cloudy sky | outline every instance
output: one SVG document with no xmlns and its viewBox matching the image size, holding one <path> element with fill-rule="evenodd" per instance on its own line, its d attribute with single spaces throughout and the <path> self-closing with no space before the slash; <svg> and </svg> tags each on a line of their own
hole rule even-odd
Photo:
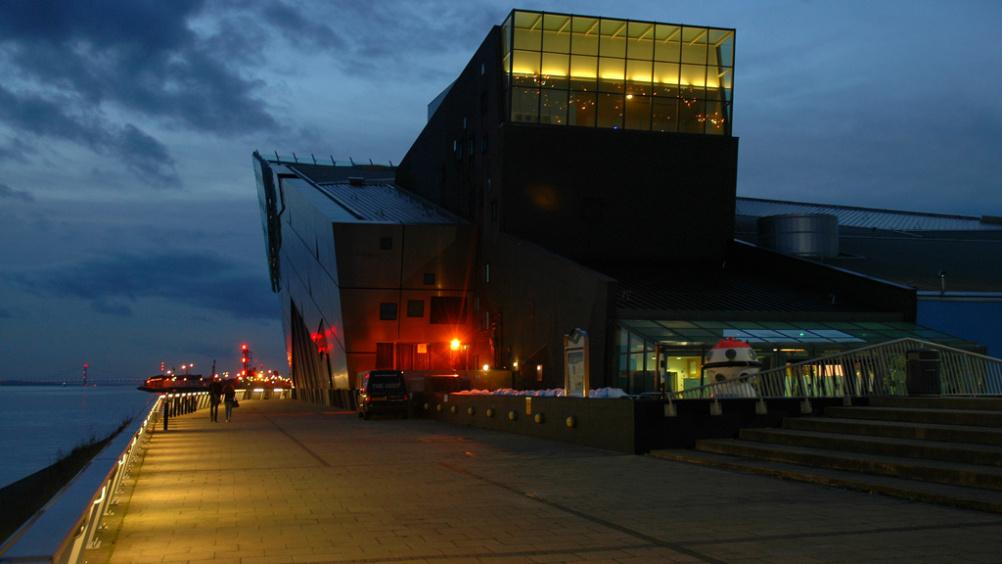
<svg viewBox="0 0 1002 564">
<path fill-rule="evenodd" d="M 237 368 L 239 344 L 249 343 L 259 364 L 285 371 L 286 361 L 277 299 L 270 291 L 251 160 L 251 152 L 398 163 L 423 126 L 427 105 L 461 70 L 488 31 L 514 8 L 737 28 L 733 133 L 740 138 L 738 195 L 742 196 L 968 215 L 1002 215 L 1002 103 L 1002 50 L 996 46 L 1002 2 L 805 0 L 797 1 L 525 1 L 515 5 L 497 0 L 169 0 L 0 0 L 0 378 L 76 379 L 88 362 L 91 378 L 141 378 L 189 362 L 205 373 L 214 359 L 223 371 Z"/>
</svg>

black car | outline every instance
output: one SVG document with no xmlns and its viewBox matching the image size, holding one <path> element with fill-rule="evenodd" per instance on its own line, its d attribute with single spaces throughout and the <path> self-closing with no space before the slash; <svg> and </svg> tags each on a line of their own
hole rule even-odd
<svg viewBox="0 0 1002 564">
<path fill-rule="evenodd" d="M 360 418 L 368 419 L 372 413 L 397 413 L 406 418 L 408 414 L 408 396 L 405 380 L 401 371 L 393 370 L 373 370 L 359 374 L 357 411 Z"/>
</svg>

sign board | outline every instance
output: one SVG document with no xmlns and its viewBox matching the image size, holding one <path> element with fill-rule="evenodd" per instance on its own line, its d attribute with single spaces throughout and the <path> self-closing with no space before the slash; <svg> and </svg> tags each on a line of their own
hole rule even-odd
<svg viewBox="0 0 1002 564">
<path fill-rule="evenodd" d="M 589 385 L 589 339 L 587 333 L 580 329 L 575 329 L 564 337 L 565 381 L 564 387 L 566 396 L 576 395 L 574 396 L 588 397 Z"/>
</svg>

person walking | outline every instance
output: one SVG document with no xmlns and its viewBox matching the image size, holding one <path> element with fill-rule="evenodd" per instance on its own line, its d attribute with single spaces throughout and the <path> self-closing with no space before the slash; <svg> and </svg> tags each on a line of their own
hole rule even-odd
<svg viewBox="0 0 1002 564">
<path fill-rule="evenodd" d="M 218 422 L 218 409 L 221 402 L 222 391 L 222 385 L 220 381 L 214 377 L 210 383 L 208 389 L 210 404 L 210 421 Z"/>
<path fill-rule="evenodd" d="M 223 388 L 223 392 L 225 407 L 225 418 L 226 422 L 230 422 L 232 414 L 233 407 L 237 404 L 235 387 L 233 386 L 232 382 L 227 382 Z"/>
</svg>

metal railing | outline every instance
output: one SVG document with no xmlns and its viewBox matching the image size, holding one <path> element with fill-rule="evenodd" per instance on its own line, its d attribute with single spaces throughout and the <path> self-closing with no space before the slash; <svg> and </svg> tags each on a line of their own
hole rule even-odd
<svg viewBox="0 0 1002 564">
<path fill-rule="evenodd" d="M 1002 396 L 1002 360 L 971 352 L 921 340 L 905 338 L 880 344 L 781 366 L 742 377 L 666 394 L 668 401 L 687 399 L 757 398 L 761 400 L 773 398 L 795 398 L 807 400 L 814 398 L 845 398 L 877 396 L 909 395 L 909 388 L 922 387 L 921 395 L 968 396 Z"/>
<path fill-rule="evenodd" d="M 48 562 L 66 564 L 86 561 L 84 550 L 97 548 L 101 545 L 96 535 L 101 528 L 103 519 L 118 502 L 117 494 L 121 491 L 124 479 L 129 476 L 138 456 L 162 421 L 163 431 L 167 431 L 170 418 L 199 411 L 209 406 L 209 394 L 204 391 L 174 391 L 157 396 L 144 418 L 138 417 L 128 426 L 40 511 L 0 547 L 0 564 L 11 562 Z M 290 390 L 241 389 L 236 391 L 240 399 L 285 399 L 291 396 Z"/>
<path fill-rule="evenodd" d="M 145 417 L 135 419 L 65 487 L 8 540 L 9 544 L 0 548 L 0 563 L 13 562 L 37 562 L 74 563 L 83 561 L 83 549 L 97 547 L 101 543 L 95 537 L 103 518 L 118 501 L 117 497 L 139 454 L 146 445 L 163 413 L 165 395 L 155 399 Z"/>
</svg>

